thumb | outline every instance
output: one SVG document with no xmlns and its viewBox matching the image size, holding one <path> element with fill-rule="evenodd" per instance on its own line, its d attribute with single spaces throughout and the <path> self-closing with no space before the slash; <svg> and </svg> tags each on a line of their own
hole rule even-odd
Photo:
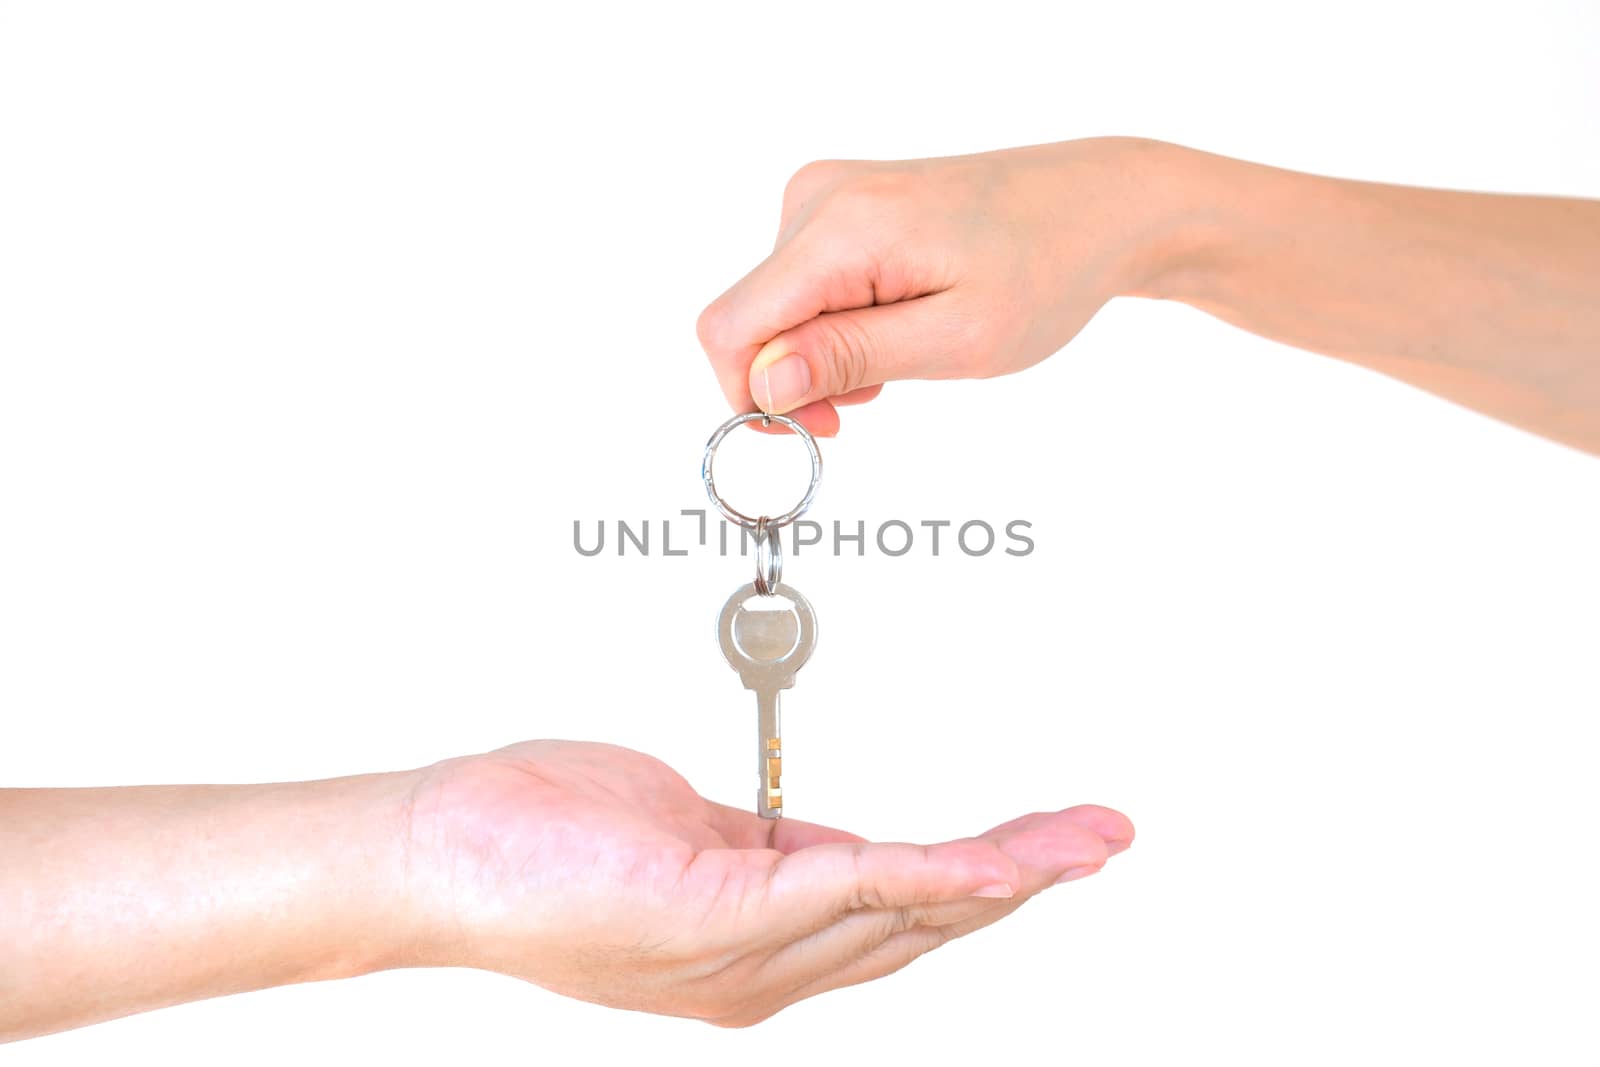
<svg viewBox="0 0 1600 1067">
<path fill-rule="evenodd" d="M 758 352 L 750 368 L 748 384 L 752 399 L 768 414 L 783 414 L 813 402 L 844 395 L 896 379 L 957 377 L 962 360 L 968 359 L 972 332 L 956 312 L 950 293 L 941 293 L 885 305 L 821 314 L 775 337 Z"/>
</svg>

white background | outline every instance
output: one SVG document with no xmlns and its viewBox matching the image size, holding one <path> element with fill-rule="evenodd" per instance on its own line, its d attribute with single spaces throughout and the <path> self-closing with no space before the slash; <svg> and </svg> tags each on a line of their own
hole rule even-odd
<svg viewBox="0 0 1600 1067">
<path fill-rule="evenodd" d="M 714 798 L 749 801 L 751 702 L 716 651 L 711 621 L 749 564 L 698 550 L 686 558 L 578 556 L 572 520 L 659 519 L 702 505 L 699 447 L 726 412 L 692 333 L 697 311 L 768 250 L 784 180 L 808 159 L 946 154 L 1102 133 L 1142 134 L 1297 168 L 1404 183 L 1600 196 L 1600 11 L 1594 4 L 1174 3 L 1134 4 L 587 6 L 469 3 L 0 3 L 0 775 L 9 785 L 278 780 L 403 767 L 535 736 L 607 739 L 662 756 Z M 1140 841 L 1096 878 L 1050 892 L 1011 919 L 879 983 L 810 1001 L 749 1032 L 602 1010 L 486 973 L 405 972 L 200 1003 L 0 1049 L 7 1067 L 97 1063 L 476 1062 L 819 1063 L 891 1055 L 906 1063 L 1594 1063 L 1599 1052 L 1600 463 L 1365 372 L 1261 341 L 1176 306 L 1127 301 L 1111 305 L 1064 354 L 1011 381 L 899 385 L 846 417 L 812 515 L 820 520 L 1029 519 L 1039 548 L 1029 557 L 801 555 L 787 573 L 819 610 L 823 640 L 785 706 L 790 813 L 892 839 L 959 837 L 1026 811 L 1096 801 L 1130 813 Z M 748 471 L 796 446 L 745 438 Z"/>
</svg>

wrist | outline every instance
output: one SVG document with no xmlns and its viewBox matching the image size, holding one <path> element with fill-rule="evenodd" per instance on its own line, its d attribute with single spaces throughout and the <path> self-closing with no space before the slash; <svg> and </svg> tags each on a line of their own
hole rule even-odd
<svg viewBox="0 0 1600 1067">
<path fill-rule="evenodd" d="M 306 970 L 300 981 L 350 977 L 427 962 L 431 921 L 412 860 L 411 821 L 412 799 L 423 772 L 405 771 L 291 784 L 281 813 L 303 849 L 306 895 L 314 925 L 301 928 L 314 935 L 299 954 Z"/>
<path fill-rule="evenodd" d="M 1118 188 L 1115 217 L 1121 235 L 1120 252 L 1111 268 L 1113 295 L 1196 302 L 1214 283 L 1226 260 L 1226 249 L 1239 220 L 1231 204 L 1238 196 L 1240 175 L 1228 168 L 1245 166 L 1236 161 L 1165 142 L 1136 138 L 1096 138 L 1097 147 L 1107 161 L 1106 177 Z"/>
<path fill-rule="evenodd" d="M 1284 221 L 1303 216 L 1317 201 L 1317 190 L 1331 187 L 1325 180 L 1169 144 L 1150 142 L 1145 226 L 1135 269 L 1129 273 L 1121 295 L 1178 301 L 1227 318 L 1240 293 L 1261 287 L 1260 264 L 1283 257 L 1286 242 L 1292 246 L 1293 238 L 1282 233 Z"/>
<path fill-rule="evenodd" d="M 412 966 L 445 967 L 484 967 L 483 913 L 496 910 L 482 899 L 479 875 L 486 856 L 498 853 L 498 836 L 481 813 L 492 805 L 480 766 L 499 767 L 491 755 L 447 759 L 426 767 L 385 776 L 379 789 L 387 793 L 386 814 L 374 820 L 373 825 L 388 827 L 400 850 L 386 896 L 397 911 L 385 938 L 373 944 L 373 954 L 367 957 L 373 970 Z"/>
</svg>

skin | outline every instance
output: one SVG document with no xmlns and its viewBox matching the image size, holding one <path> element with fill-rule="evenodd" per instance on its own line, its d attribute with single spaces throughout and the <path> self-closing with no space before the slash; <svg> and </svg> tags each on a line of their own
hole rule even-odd
<svg viewBox="0 0 1600 1067">
<path fill-rule="evenodd" d="M 895 162 L 823 161 L 801 168 L 785 191 L 775 251 L 702 313 L 698 332 L 727 399 L 738 409 L 794 414 L 816 434 L 838 431 L 837 406 L 873 399 L 886 382 L 901 379 L 983 378 L 1020 371 L 1059 350 L 1114 296 L 1180 300 L 1257 334 L 1368 367 L 1548 438 L 1600 454 L 1600 201 L 1467 193 L 1338 180 L 1271 168 L 1148 140 L 1101 138 L 959 157 Z"/>
<path fill-rule="evenodd" d="M 1125 817 L 1092 805 L 1023 817 L 976 837 L 933 845 L 869 844 L 846 832 L 793 820 L 769 821 L 704 799 L 666 765 L 634 751 L 598 744 L 539 740 L 406 772 L 287 784 L 0 791 L 0 1038 L 17 1039 L 204 997 L 406 966 L 468 966 L 502 972 L 586 1001 L 737 1026 L 752 1024 L 803 998 L 891 973 L 939 945 L 997 921 L 1052 884 L 1092 874 L 1133 839 Z"/>
</svg>

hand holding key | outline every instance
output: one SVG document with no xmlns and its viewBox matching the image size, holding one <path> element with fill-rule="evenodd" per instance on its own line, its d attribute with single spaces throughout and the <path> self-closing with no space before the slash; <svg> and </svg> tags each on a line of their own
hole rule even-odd
<svg viewBox="0 0 1600 1067">
<path fill-rule="evenodd" d="M 607 745 L 541 740 L 430 767 L 411 794 L 409 851 L 414 896 L 427 919 L 421 938 L 427 963 L 490 968 L 587 1001 L 738 1026 L 758 1022 L 802 998 L 887 975 L 941 944 L 996 922 L 1049 885 L 1092 873 L 1131 841 L 1134 829 L 1121 814 L 1092 805 L 1021 817 L 977 837 L 933 845 L 871 844 L 850 833 L 790 819 L 772 820 L 701 798 L 676 772 L 646 755 Z"/>
</svg>

